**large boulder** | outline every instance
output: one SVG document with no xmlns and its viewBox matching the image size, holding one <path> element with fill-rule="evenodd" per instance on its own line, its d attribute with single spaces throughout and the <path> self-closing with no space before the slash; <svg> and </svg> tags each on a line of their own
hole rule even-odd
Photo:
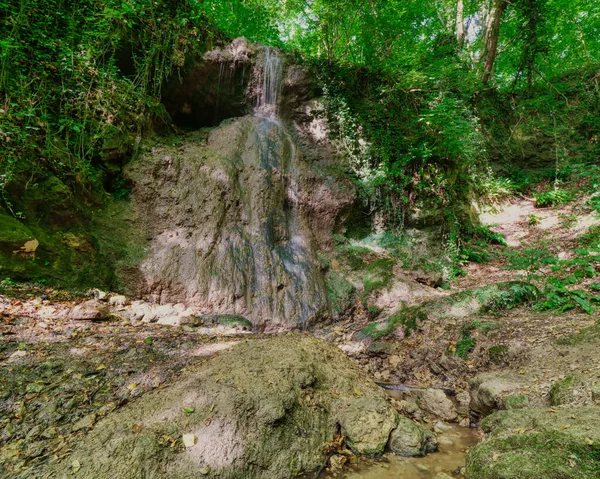
<svg viewBox="0 0 600 479">
<path fill-rule="evenodd" d="M 600 467 L 598 461 L 600 453 L 600 426 L 598 422 L 600 407 L 589 407 L 575 408 L 571 407 L 564 409 L 527 409 L 499 411 L 485 419 L 482 424 L 483 430 L 489 434 L 488 439 L 471 449 L 467 456 L 466 475 L 468 479 L 570 479 L 595 478 L 600 477 Z"/>
<path fill-rule="evenodd" d="M 190 369 L 183 378 L 169 388 L 146 395 L 100 422 L 76 448 L 70 457 L 44 471 L 56 473 L 56 477 L 107 478 L 114 479 L 143 477 L 210 478 L 287 478 L 319 469 L 324 460 L 324 446 L 334 440 L 340 429 L 347 435 L 347 444 L 357 452 L 382 453 L 399 418 L 381 390 L 335 346 L 308 336 L 298 334 L 243 343 Z M 410 440 L 413 449 L 403 448 L 406 453 L 427 450 L 424 435 L 421 442 Z"/>
</svg>

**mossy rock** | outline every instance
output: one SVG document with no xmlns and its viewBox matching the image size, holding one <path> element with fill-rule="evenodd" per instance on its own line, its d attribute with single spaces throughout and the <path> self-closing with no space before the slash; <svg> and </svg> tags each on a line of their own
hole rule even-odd
<svg viewBox="0 0 600 479">
<path fill-rule="evenodd" d="M 404 335 L 408 336 L 418 328 L 418 324 L 427 320 L 427 315 L 418 306 L 405 308 L 394 314 L 382 321 L 368 323 L 364 328 L 357 333 L 356 339 L 380 339 L 390 335 L 400 326 L 404 326 Z"/>
<path fill-rule="evenodd" d="M 395 263 L 393 259 L 387 258 L 379 258 L 370 264 L 367 269 L 366 276 L 363 283 L 363 294 L 366 298 L 370 293 L 378 291 L 389 287 L 393 278 L 393 270 Z"/>
<path fill-rule="evenodd" d="M 0 252 L 7 254 L 13 254 L 13 251 L 20 248 L 27 241 L 34 239 L 34 236 L 30 229 L 17 219 L 0 210 Z"/>
<path fill-rule="evenodd" d="M 489 360 L 493 363 L 497 364 L 501 364 L 505 362 L 508 355 L 509 350 L 508 346 L 504 345 L 492 345 L 488 350 L 488 354 Z"/>
<path fill-rule="evenodd" d="M 344 313 L 354 305 L 356 298 L 356 289 L 354 285 L 348 281 L 346 279 L 342 274 L 334 270 L 329 270 L 325 277 L 325 284 L 328 296 L 329 305 L 333 313 L 340 315 Z"/>
<path fill-rule="evenodd" d="M 209 477 L 217 479 L 278 479 L 308 473 L 319 469 L 325 457 L 324 446 L 334 440 L 340 429 L 348 447 L 358 454 L 382 454 L 399 419 L 396 412 L 381 389 L 334 345 L 303 334 L 292 334 L 242 343 L 187 370 L 184 376 L 170 387 L 147 394 L 99 422 L 89 434 L 76 445 L 72 455 L 58 464 L 45 466 L 40 475 L 54 473 L 59 477 L 74 475 L 72 464 L 77 460 L 81 467 L 74 477 L 101 479 L 152 477 L 196 478 L 210 470 Z M 183 438 L 191 433 L 187 446 Z"/>
<path fill-rule="evenodd" d="M 529 397 L 526 395 L 509 395 L 503 399 L 504 406 L 507 410 L 518 409 L 524 409 L 529 407 Z"/>
<path fill-rule="evenodd" d="M 583 385 L 580 377 L 574 376 L 567 376 L 566 378 L 553 384 L 549 392 L 551 406 L 557 406 L 574 402 L 577 398 L 577 389 L 584 386 Z"/>
<path fill-rule="evenodd" d="M 561 338 L 557 340 L 557 344 L 562 345 L 567 345 L 572 346 L 582 344 L 591 344 L 600 342 L 600 323 L 584 328 L 577 332 L 566 336 Z"/>
<path fill-rule="evenodd" d="M 470 450 L 467 456 L 466 475 L 468 479 L 563 479 L 600 478 L 600 425 L 598 421 L 600 407 L 586 407 L 554 410 L 542 409 L 528 409 L 500 411 L 483 420 L 482 429 L 491 436 Z"/>
</svg>

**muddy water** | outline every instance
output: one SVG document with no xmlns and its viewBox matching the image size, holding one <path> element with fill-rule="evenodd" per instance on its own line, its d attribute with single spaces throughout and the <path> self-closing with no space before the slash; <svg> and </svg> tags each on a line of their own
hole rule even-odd
<svg viewBox="0 0 600 479">
<path fill-rule="evenodd" d="M 464 467 L 466 453 L 468 449 L 478 443 L 480 439 L 480 434 L 476 429 L 462 428 L 452 425 L 448 430 L 438 433 L 439 451 L 420 458 L 402 458 L 389 453 L 379 460 L 362 460 L 357 464 L 336 475 L 329 474 L 324 477 L 330 478 L 334 477 L 346 479 L 441 479 L 448 477 L 464 477 L 460 474 L 456 474 L 460 468 Z"/>
<path fill-rule="evenodd" d="M 465 465 L 466 452 L 481 440 L 482 434 L 479 429 L 463 428 L 453 424 L 442 423 L 441 427 L 435 429 L 438 440 L 438 451 L 421 458 L 406 458 L 397 456 L 393 454 L 386 454 L 383 458 L 362 460 L 358 463 L 345 469 L 341 473 L 325 475 L 326 478 L 361 479 L 430 479 L 463 478 L 462 472 Z M 392 390 L 386 390 L 387 395 L 395 399 L 402 400 L 402 394 Z M 432 424 L 428 428 L 433 429 Z"/>
</svg>

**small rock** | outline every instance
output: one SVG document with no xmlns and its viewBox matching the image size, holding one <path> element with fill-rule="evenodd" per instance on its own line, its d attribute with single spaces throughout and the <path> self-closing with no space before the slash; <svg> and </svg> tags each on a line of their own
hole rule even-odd
<svg viewBox="0 0 600 479">
<path fill-rule="evenodd" d="M 389 447 L 392 452 L 398 455 L 406 457 L 416 457 L 423 456 L 437 449 L 437 441 L 434 434 L 421 426 L 400 415 L 397 427 L 391 432 L 389 440 Z"/>
<path fill-rule="evenodd" d="M 173 305 L 173 308 L 176 312 L 180 314 L 184 312 L 186 309 L 186 308 L 185 304 L 181 303 L 180 303 Z"/>
<path fill-rule="evenodd" d="M 102 300 L 106 299 L 107 295 L 107 293 L 98 289 L 93 289 L 89 292 L 95 299 Z"/>
<path fill-rule="evenodd" d="M 399 401 L 392 398 L 392 404 L 396 409 L 399 412 L 403 415 L 413 419 L 414 420 L 421 420 L 423 416 L 423 413 L 419 407 L 415 402 L 403 400 Z"/>
<path fill-rule="evenodd" d="M 389 361 L 390 367 L 396 369 L 401 362 L 401 358 L 397 355 L 392 355 L 389 357 Z"/>
<path fill-rule="evenodd" d="M 438 437 L 438 444 L 443 445 L 450 446 L 454 445 L 454 442 L 448 437 L 443 435 Z"/>
<path fill-rule="evenodd" d="M 198 470 L 198 473 L 201 475 L 205 476 L 210 474 L 211 470 L 210 466 L 206 465 L 205 466 L 201 466 Z"/>
<path fill-rule="evenodd" d="M 182 318 L 178 316 L 167 316 L 165 317 L 160 317 L 157 322 L 157 324 L 172 326 L 178 326 L 182 325 Z"/>
<path fill-rule="evenodd" d="M 70 319 L 75 320 L 103 320 L 108 319 L 109 315 L 108 308 L 97 300 L 96 299 L 90 300 L 75 306 L 71 311 L 69 315 Z"/>
<path fill-rule="evenodd" d="M 356 342 L 347 342 L 349 343 L 339 345 L 339 347 L 342 351 L 348 355 L 354 355 L 361 354 L 364 350 L 364 345 L 363 343 L 359 341 L 354 341 Z"/>
<path fill-rule="evenodd" d="M 337 411 L 337 421 L 341 427 L 341 432 L 344 437 L 349 448 L 356 454 L 377 455 L 383 453 L 391 432 L 396 426 L 397 413 L 386 399 L 382 397 L 359 397 L 346 407 L 344 399 L 339 400 L 339 407 L 334 406 L 333 410 Z"/>
<path fill-rule="evenodd" d="M 23 358 L 29 355 L 27 351 L 14 351 L 9 357 L 7 362 L 10 363 L 18 361 Z"/>
<path fill-rule="evenodd" d="M 366 350 L 366 354 L 375 355 L 379 356 L 388 354 L 392 349 L 392 345 L 386 342 L 382 341 L 376 341 L 370 344 Z"/>
<path fill-rule="evenodd" d="M 193 447 L 196 443 L 197 439 L 193 434 L 184 434 L 182 437 L 182 441 L 185 447 L 189 448 Z"/>
<path fill-rule="evenodd" d="M 505 377 L 496 373 L 486 373 L 478 375 L 469 382 L 471 390 L 471 400 L 470 409 L 483 416 L 486 416 L 497 410 L 502 409 L 503 402 L 502 398 L 509 395 L 522 387 L 521 383 L 509 377 Z"/>
<path fill-rule="evenodd" d="M 330 472 L 338 472 L 342 470 L 344 465 L 347 461 L 346 457 L 342 455 L 336 454 L 331 457 L 329 461 L 329 468 Z"/>
<path fill-rule="evenodd" d="M 434 425 L 436 432 L 444 432 L 452 430 L 452 426 L 446 423 L 441 421 L 437 421 Z"/>
<path fill-rule="evenodd" d="M 115 295 L 117 296 L 112 296 L 109 300 L 109 305 L 117 307 L 121 307 L 125 306 L 127 302 L 127 298 L 123 295 Z"/>
<path fill-rule="evenodd" d="M 417 403 L 421 409 L 429 413 L 446 421 L 454 421 L 457 417 L 457 412 L 451 400 L 447 398 L 444 392 L 438 389 L 426 389 L 417 395 Z"/>
<path fill-rule="evenodd" d="M 469 428 L 471 424 L 470 418 L 466 417 L 464 418 L 463 418 L 459 421 L 459 425 L 460 427 Z"/>
<path fill-rule="evenodd" d="M 96 415 L 97 414 L 93 413 L 85 416 L 76 422 L 73 426 L 73 431 L 77 431 L 92 426 L 96 420 Z"/>
</svg>

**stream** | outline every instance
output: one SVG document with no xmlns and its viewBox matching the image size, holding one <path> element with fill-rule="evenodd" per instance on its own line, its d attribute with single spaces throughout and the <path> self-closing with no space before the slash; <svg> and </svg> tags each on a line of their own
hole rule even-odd
<svg viewBox="0 0 600 479">
<path fill-rule="evenodd" d="M 456 477 L 454 474 L 465 465 L 465 459 L 468 449 L 480 442 L 480 434 L 477 429 L 465 428 L 449 424 L 448 429 L 438 434 L 439 446 L 439 451 L 420 458 L 410 458 L 400 457 L 393 454 L 386 454 L 383 458 L 362 460 L 356 464 L 349 467 L 340 473 L 329 473 L 324 478 L 364 479 L 441 479 L 447 477 Z"/>
</svg>

